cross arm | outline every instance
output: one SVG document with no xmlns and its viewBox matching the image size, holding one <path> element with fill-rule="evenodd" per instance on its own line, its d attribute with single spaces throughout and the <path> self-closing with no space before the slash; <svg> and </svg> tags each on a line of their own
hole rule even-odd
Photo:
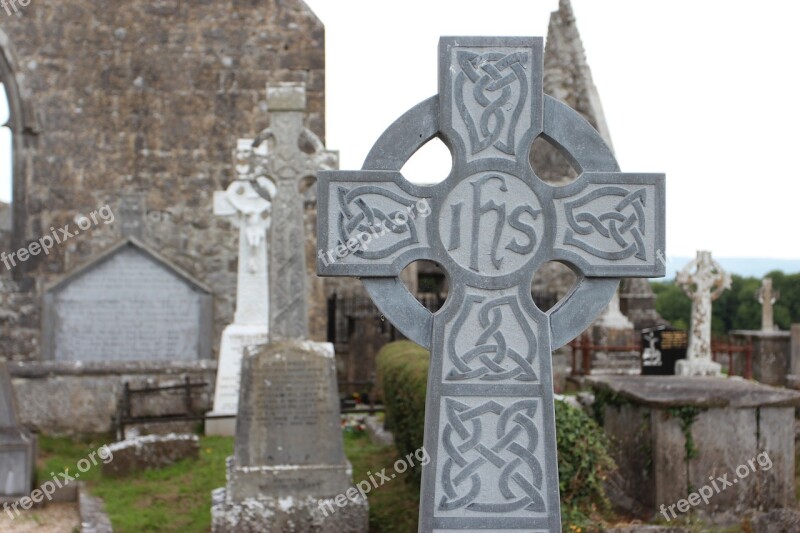
<svg viewBox="0 0 800 533">
<path fill-rule="evenodd" d="M 666 268 L 665 253 L 665 176 L 661 174 L 641 174 L 610 172 L 586 172 L 573 184 L 557 189 L 554 195 L 556 224 L 553 254 L 555 260 L 563 260 L 576 265 L 587 277 L 664 277 Z"/>
<path fill-rule="evenodd" d="M 317 272 L 322 276 L 395 277 L 409 263 L 418 259 L 431 258 L 430 237 L 431 211 L 430 196 L 425 196 L 420 189 L 407 182 L 398 171 L 324 171 L 319 173 L 319 189 Z"/>
</svg>

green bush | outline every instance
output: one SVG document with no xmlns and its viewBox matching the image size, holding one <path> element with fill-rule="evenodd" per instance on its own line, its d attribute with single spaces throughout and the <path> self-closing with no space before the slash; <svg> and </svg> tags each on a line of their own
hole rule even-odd
<svg viewBox="0 0 800 533">
<path fill-rule="evenodd" d="M 386 345 L 378 354 L 377 361 L 379 380 L 382 384 L 384 403 L 386 407 L 386 425 L 393 433 L 396 447 L 403 457 L 421 448 L 423 441 L 426 390 L 429 361 L 428 351 L 409 341 L 400 341 Z M 418 484 L 420 480 L 421 469 L 414 469 L 411 477 Z"/>
<path fill-rule="evenodd" d="M 608 510 L 608 502 L 603 487 L 603 478 L 616 467 L 607 451 L 608 443 L 602 429 L 586 413 L 557 400 L 555 410 L 557 431 L 558 463 L 562 509 L 565 525 L 585 522 L 593 512 Z M 407 340 L 386 345 L 378 355 L 377 363 L 379 378 L 383 385 L 387 422 L 393 432 L 397 449 L 404 456 L 420 448 L 423 443 L 425 401 L 429 359 L 428 351 Z M 413 481 L 419 484 L 419 475 Z"/>
</svg>

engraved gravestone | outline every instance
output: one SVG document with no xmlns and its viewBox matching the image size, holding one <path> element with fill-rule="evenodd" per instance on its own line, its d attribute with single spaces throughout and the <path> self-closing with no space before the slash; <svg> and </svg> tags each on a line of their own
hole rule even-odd
<svg viewBox="0 0 800 533">
<path fill-rule="evenodd" d="M 611 300 L 623 276 L 664 276 L 664 265 L 656 257 L 664 252 L 664 175 L 621 173 L 613 156 L 599 134 L 572 109 L 542 93 L 542 38 L 448 37 L 440 39 L 439 95 L 418 104 L 389 127 L 370 152 L 362 171 L 319 173 L 318 273 L 327 276 L 359 276 L 380 310 L 408 337 L 431 350 L 424 444 L 432 460 L 423 470 L 419 532 L 470 531 L 561 531 L 552 380 L 551 352 L 583 331 Z M 444 307 L 433 316 L 414 299 L 397 277 L 405 266 L 419 258 L 438 262 L 449 275 L 450 292 Z M 453 152 L 453 168 L 447 180 L 425 188 L 407 182 L 398 170 L 425 143 L 438 135 Z M 534 305 L 530 289 L 534 273 L 547 260 L 565 261 L 578 273 L 578 285 L 565 299 L 545 314 Z M 530 146 L 542 134 L 581 171 L 577 181 L 562 187 L 549 186 L 536 176 L 529 163 Z M 423 218 L 417 207 L 421 201 L 430 202 L 431 215 Z M 389 229 L 369 239 L 376 225 Z"/>
<path fill-rule="evenodd" d="M 33 487 L 35 463 L 36 441 L 34 436 L 26 429 L 19 424 L 15 398 L 11 380 L 6 363 L 0 360 L 0 502 L 10 502 L 30 494 Z"/>
<path fill-rule="evenodd" d="M 189 361 L 211 358 L 211 294 L 210 290 L 135 238 L 130 237 L 91 260 L 87 265 L 64 277 L 45 290 L 43 320 L 43 353 L 45 358 L 60 361 L 94 361 L 113 362 L 150 360 L 173 361 Z"/>
<path fill-rule="evenodd" d="M 228 462 L 227 486 L 214 492 L 212 510 L 212 531 L 311 531 L 319 533 L 367 532 L 368 508 L 366 499 L 352 496 L 351 466 L 344 456 L 333 345 L 306 341 L 284 340 L 248 349 L 243 358 L 234 455 Z M 319 502 L 346 494 L 348 505 L 325 513 Z"/>
<path fill-rule="evenodd" d="M 266 142 L 271 142 L 268 155 L 257 159 L 259 166 L 258 175 L 264 175 L 277 184 L 277 194 L 272 207 L 272 216 L 276 223 L 272 231 L 269 274 L 271 295 L 270 306 L 270 333 L 274 338 L 305 339 L 309 337 L 308 331 L 304 213 L 304 197 L 300 189 L 305 180 L 315 179 L 319 169 L 333 169 L 338 167 L 338 153 L 326 150 L 319 138 L 304 125 L 306 110 L 306 96 L 305 85 L 301 83 L 284 83 L 267 86 L 267 104 L 271 114 L 270 127 L 259 134 L 255 142 L 256 149 Z"/>
<path fill-rule="evenodd" d="M 225 191 L 216 191 L 214 195 L 214 213 L 230 220 L 239 230 L 239 244 L 235 320 L 223 330 L 217 374 L 213 409 L 206 420 L 206 434 L 233 436 L 235 423 L 231 415 L 235 415 L 237 411 L 242 354 L 247 347 L 269 342 L 268 232 L 271 225 L 270 210 L 277 191 L 273 183 L 264 178 L 258 180 L 253 174 L 252 160 L 255 155 L 252 139 L 239 139 L 234 154 L 234 161 L 237 177 Z M 253 186 L 256 182 L 264 195 Z"/>
</svg>

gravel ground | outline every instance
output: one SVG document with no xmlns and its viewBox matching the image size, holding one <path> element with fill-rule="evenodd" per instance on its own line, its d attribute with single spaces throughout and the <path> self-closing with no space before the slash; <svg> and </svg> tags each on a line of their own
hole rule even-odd
<svg viewBox="0 0 800 533">
<path fill-rule="evenodd" d="M 0 530 L 4 533 L 70 533 L 81 530 L 77 503 L 54 503 L 40 509 L 33 509 L 26 511 L 21 511 L 21 515 L 12 520 L 4 511 L 0 517 Z"/>
</svg>

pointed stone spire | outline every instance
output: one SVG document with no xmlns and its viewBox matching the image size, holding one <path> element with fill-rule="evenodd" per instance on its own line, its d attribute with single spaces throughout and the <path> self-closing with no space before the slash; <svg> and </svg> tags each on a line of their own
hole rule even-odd
<svg viewBox="0 0 800 533">
<path fill-rule="evenodd" d="M 590 68 L 586 60 L 585 52 L 570 0 L 559 0 L 559 9 L 551 14 L 544 58 L 545 67 L 544 82 L 544 92 L 566 103 L 584 116 L 601 135 L 609 147 L 613 148 L 609 131 L 603 111 L 598 91 L 594 84 Z"/>
</svg>

